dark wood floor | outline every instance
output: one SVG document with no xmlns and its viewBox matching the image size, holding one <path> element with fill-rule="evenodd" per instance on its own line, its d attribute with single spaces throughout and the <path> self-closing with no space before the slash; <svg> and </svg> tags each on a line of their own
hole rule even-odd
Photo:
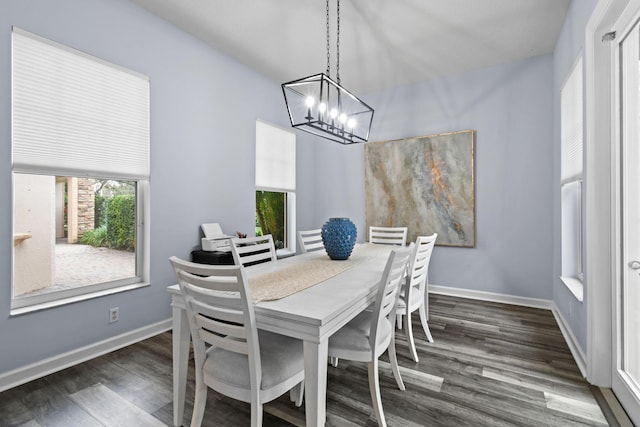
<svg viewBox="0 0 640 427">
<path fill-rule="evenodd" d="M 550 311 L 436 295 L 432 295 L 430 324 L 435 343 L 426 343 L 416 312 L 413 319 L 420 363 L 414 363 L 410 358 L 402 332 L 398 334 L 397 349 L 406 391 L 398 390 L 387 364 L 383 363 L 380 377 L 383 404 L 389 426 L 597 426 L 617 425 L 614 420 L 607 421 L 598 403 L 598 392 L 590 387 L 581 375 Z M 172 391 L 171 333 L 165 333 L 134 345 L 4 392 L 0 394 L 0 426 L 83 426 L 163 426 L 172 424 Z M 328 367 L 327 426 L 376 426 L 368 390 L 366 364 L 340 361 L 338 368 Z M 249 406 L 209 391 L 204 426 L 244 426 L 249 424 Z M 295 408 L 286 395 L 265 406 L 264 426 L 304 426 L 304 408 Z M 185 425 L 189 424 L 193 394 L 193 372 L 190 368 Z"/>
</svg>

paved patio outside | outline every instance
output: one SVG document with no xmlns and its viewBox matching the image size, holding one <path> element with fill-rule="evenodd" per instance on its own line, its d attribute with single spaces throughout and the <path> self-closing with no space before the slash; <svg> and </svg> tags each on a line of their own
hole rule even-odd
<svg viewBox="0 0 640 427">
<path fill-rule="evenodd" d="M 68 244 L 65 239 L 61 239 L 56 242 L 55 249 L 55 277 L 51 286 L 30 293 L 33 294 L 43 293 L 116 280 L 135 276 L 135 253 L 105 248 L 98 248 L 81 244 Z"/>
</svg>

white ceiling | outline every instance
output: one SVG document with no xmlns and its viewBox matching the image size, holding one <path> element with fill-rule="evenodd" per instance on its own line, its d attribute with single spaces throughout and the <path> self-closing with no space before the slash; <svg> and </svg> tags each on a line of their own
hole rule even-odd
<svg viewBox="0 0 640 427">
<path fill-rule="evenodd" d="M 354 93 L 383 89 L 540 55 L 553 50 L 571 0 L 342 0 L 340 7 L 340 75 L 342 84 Z M 130 0 L 280 83 L 326 71 L 326 2 L 321 0 Z M 331 77 L 335 78 L 335 10 L 335 0 L 330 0 L 331 16 Z"/>
</svg>

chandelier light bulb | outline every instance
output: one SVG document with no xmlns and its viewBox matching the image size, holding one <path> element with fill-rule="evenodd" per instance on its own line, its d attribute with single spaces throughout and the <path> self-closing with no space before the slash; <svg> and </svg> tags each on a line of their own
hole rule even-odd
<svg viewBox="0 0 640 427">
<path fill-rule="evenodd" d="M 311 96 L 308 96 L 305 100 L 305 103 L 308 108 L 312 108 L 315 103 L 315 99 Z"/>
<path fill-rule="evenodd" d="M 347 121 L 347 115 L 345 113 L 341 113 L 343 114 L 340 114 L 339 119 L 340 123 L 344 123 L 343 124 Z"/>
<path fill-rule="evenodd" d="M 322 113 L 324 113 L 326 111 L 327 107 L 327 105 L 323 102 L 318 105 L 318 110 Z"/>
<path fill-rule="evenodd" d="M 350 118 L 347 122 L 347 126 L 351 129 L 353 129 L 356 125 L 356 120 L 354 118 Z"/>
<path fill-rule="evenodd" d="M 334 119 L 336 118 L 338 114 L 338 110 L 336 108 L 332 108 L 330 112 L 330 116 L 333 120 Z"/>
</svg>

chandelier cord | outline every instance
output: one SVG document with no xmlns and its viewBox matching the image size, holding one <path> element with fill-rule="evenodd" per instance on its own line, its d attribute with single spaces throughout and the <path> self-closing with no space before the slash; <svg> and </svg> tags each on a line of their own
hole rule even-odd
<svg viewBox="0 0 640 427">
<path fill-rule="evenodd" d="M 337 0 L 337 28 L 336 51 L 336 80 L 339 86 L 341 84 L 340 77 L 339 66 L 340 68 L 340 0 Z"/>
<path fill-rule="evenodd" d="M 326 73 L 329 78 L 330 76 L 330 33 L 329 10 L 329 0 L 326 0 L 326 40 L 327 64 Z"/>
</svg>

